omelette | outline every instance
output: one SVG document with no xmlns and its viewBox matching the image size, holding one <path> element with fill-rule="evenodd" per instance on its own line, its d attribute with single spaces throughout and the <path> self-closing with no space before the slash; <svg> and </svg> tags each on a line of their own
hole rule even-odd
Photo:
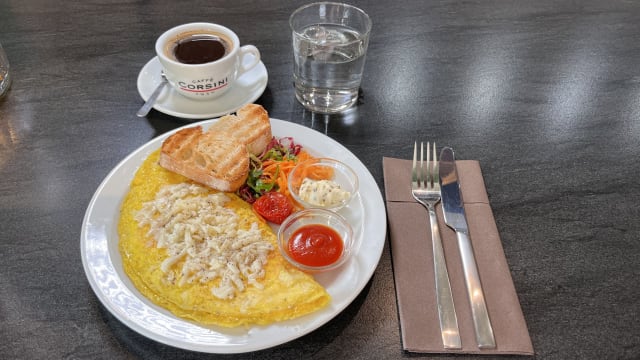
<svg viewBox="0 0 640 360">
<path fill-rule="evenodd" d="M 312 276 L 293 267 L 283 258 L 277 249 L 277 239 L 270 226 L 255 214 L 250 205 L 232 193 L 221 193 L 197 184 L 158 165 L 159 150 L 148 157 L 137 171 L 122 205 L 118 227 L 119 247 L 125 272 L 139 291 L 153 302 L 180 317 L 204 324 L 231 327 L 247 325 L 264 325 L 299 317 L 321 309 L 330 302 L 330 295 Z M 186 215 L 193 216 L 190 221 L 180 219 Z M 193 221 L 212 222 L 208 226 Z M 217 234 L 212 240 L 211 233 Z"/>
</svg>

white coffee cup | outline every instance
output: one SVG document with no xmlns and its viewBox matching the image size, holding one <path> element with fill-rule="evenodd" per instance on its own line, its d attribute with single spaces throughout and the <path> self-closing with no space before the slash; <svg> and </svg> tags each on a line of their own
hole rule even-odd
<svg viewBox="0 0 640 360">
<path fill-rule="evenodd" d="M 239 38 L 232 30 L 217 24 L 199 22 L 180 25 L 164 32 L 156 41 L 155 50 L 164 72 L 171 86 L 180 94 L 189 98 L 199 100 L 210 100 L 218 97 L 230 89 L 237 78 L 253 68 L 260 62 L 260 52 L 255 46 L 251 45 L 240 46 Z M 206 49 L 193 47 L 196 41 L 201 41 L 207 45 Z M 176 56 L 176 50 L 179 43 L 182 48 Z M 223 54 L 217 52 L 223 45 L 225 49 Z M 244 58 L 250 58 L 247 62 Z M 192 44 L 183 45 L 188 42 Z"/>
</svg>

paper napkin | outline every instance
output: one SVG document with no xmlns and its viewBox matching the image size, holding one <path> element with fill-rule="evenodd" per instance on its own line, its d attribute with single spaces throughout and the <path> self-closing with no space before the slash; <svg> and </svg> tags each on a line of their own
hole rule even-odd
<svg viewBox="0 0 640 360">
<path fill-rule="evenodd" d="M 533 349 L 525 321 L 510 273 L 487 195 L 479 162 L 468 160 L 455 161 L 457 168 L 471 240 L 497 345 L 496 349 L 479 349 L 476 342 L 471 313 L 455 232 L 445 225 L 440 203 L 436 208 L 463 347 L 460 351 L 443 348 L 436 303 L 431 238 L 428 211 L 413 199 L 410 190 L 412 161 L 384 157 L 383 162 L 386 201 L 394 275 L 403 346 L 406 351 L 428 353 L 460 353 L 533 355 Z"/>
</svg>

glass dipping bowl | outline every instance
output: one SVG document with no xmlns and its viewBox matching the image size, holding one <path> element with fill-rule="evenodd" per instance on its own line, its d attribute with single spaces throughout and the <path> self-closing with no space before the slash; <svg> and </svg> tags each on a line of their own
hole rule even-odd
<svg viewBox="0 0 640 360">
<path fill-rule="evenodd" d="M 351 257 L 354 243 L 354 234 L 352 228 L 345 218 L 331 210 L 317 209 L 307 209 L 296 212 L 292 214 L 280 225 L 277 236 L 278 238 L 278 246 L 281 254 L 289 263 L 301 270 L 310 273 L 327 271 L 335 269 L 344 264 Z M 315 225 L 317 224 L 326 226 L 334 230 L 341 238 L 343 247 L 342 252 L 338 258 L 333 263 L 322 266 L 314 266 L 301 263 L 293 258 L 289 251 L 289 242 L 296 231 L 307 225 Z M 321 244 L 316 248 L 322 248 Z"/>
<path fill-rule="evenodd" d="M 359 184 L 357 175 L 349 166 L 337 160 L 328 158 L 315 158 L 298 163 L 288 176 L 288 188 L 294 200 L 304 208 L 319 208 L 337 211 L 346 205 L 357 194 Z M 336 183 L 340 188 L 349 194 L 346 198 L 334 203 L 320 204 L 307 201 L 301 197 L 300 190 L 302 183 L 305 178 L 309 178 L 315 180 L 329 180 Z M 316 174 L 326 174 L 327 172 L 331 175 L 328 179 L 320 178 L 314 178 Z"/>
</svg>

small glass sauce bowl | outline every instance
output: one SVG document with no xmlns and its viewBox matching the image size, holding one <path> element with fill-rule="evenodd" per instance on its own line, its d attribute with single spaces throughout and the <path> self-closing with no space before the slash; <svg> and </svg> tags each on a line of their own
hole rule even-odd
<svg viewBox="0 0 640 360">
<path fill-rule="evenodd" d="M 347 205 L 352 198 L 357 194 L 359 184 L 357 174 L 347 165 L 337 160 L 328 158 L 317 158 L 308 160 L 298 163 L 288 176 L 288 188 L 295 201 L 304 208 L 321 208 L 336 211 Z M 305 177 L 314 181 L 319 180 L 329 180 L 339 186 L 341 190 L 347 193 L 347 197 L 336 202 L 321 204 L 312 201 L 301 194 L 300 190 Z"/>
<path fill-rule="evenodd" d="M 280 252 L 287 261 L 296 267 L 306 272 L 320 272 L 332 270 L 337 268 L 344 264 L 350 257 L 352 253 L 354 241 L 354 234 L 350 225 L 344 217 L 330 210 L 320 209 L 307 209 L 296 212 L 289 216 L 280 226 L 278 232 L 278 244 Z M 304 258 L 297 255 L 292 247 L 300 245 L 300 238 L 296 236 L 298 232 L 320 224 L 320 227 L 327 227 L 335 232 L 338 236 L 341 242 L 342 251 L 335 258 L 335 260 L 328 264 L 316 265 L 309 263 L 309 258 Z M 312 236 L 302 240 L 303 246 L 307 246 L 306 250 L 315 251 L 321 254 L 334 248 L 331 242 L 326 239 L 323 235 L 318 235 L 315 232 Z"/>
</svg>

